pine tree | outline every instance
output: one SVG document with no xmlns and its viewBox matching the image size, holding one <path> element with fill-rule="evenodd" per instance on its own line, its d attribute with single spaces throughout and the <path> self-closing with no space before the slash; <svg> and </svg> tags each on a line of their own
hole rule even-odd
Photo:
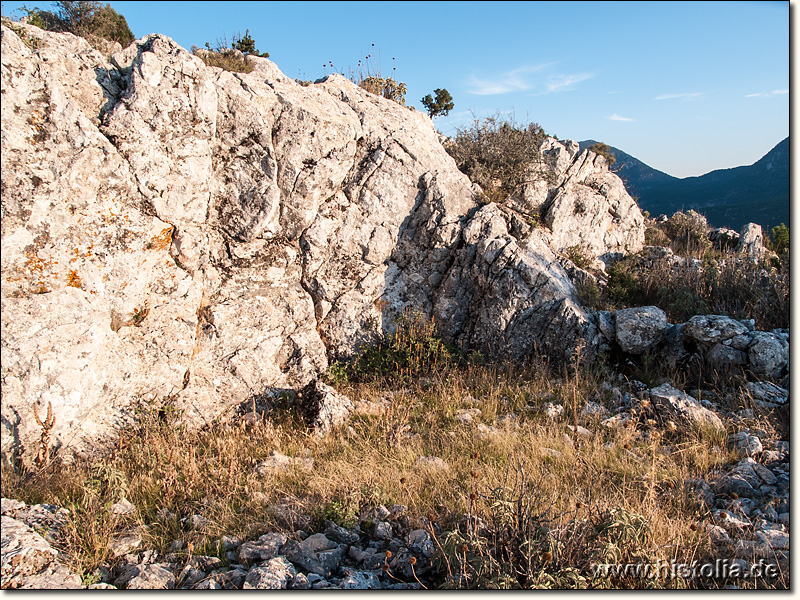
<svg viewBox="0 0 800 600">
<path fill-rule="evenodd" d="M 446 116 L 454 107 L 453 99 L 449 92 L 445 89 L 435 89 L 434 92 L 436 96 L 435 101 L 430 94 L 426 95 L 421 101 L 432 119 L 437 116 Z"/>
</svg>

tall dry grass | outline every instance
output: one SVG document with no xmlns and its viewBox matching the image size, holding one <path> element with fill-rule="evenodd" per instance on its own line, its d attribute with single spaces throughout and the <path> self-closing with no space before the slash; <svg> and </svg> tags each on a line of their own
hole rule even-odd
<svg viewBox="0 0 800 600">
<path fill-rule="evenodd" d="M 46 466 L 30 472 L 3 468 L 1 493 L 30 503 L 47 502 L 71 509 L 73 518 L 60 542 L 74 569 L 88 577 L 101 565 L 114 565 L 107 540 L 137 526 L 144 534 L 144 546 L 166 553 L 176 539 L 196 552 L 225 557 L 217 541 L 223 534 L 248 539 L 286 526 L 281 504 L 310 517 L 312 529 L 329 519 L 352 527 L 366 506 L 407 505 L 412 527 L 428 528 L 437 540 L 438 584 L 453 587 L 637 587 L 645 581 L 592 580 L 589 563 L 608 556 L 652 561 L 711 557 L 707 538 L 698 524 L 708 513 L 681 487 L 685 479 L 705 476 L 734 458 L 721 447 L 721 437 L 700 433 L 668 434 L 642 420 L 637 427 L 608 430 L 595 422 L 583 423 L 595 433 L 591 439 L 573 435 L 567 427 L 587 401 L 608 402 L 603 373 L 582 369 L 555 374 L 544 368 L 521 370 L 493 365 L 470 365 L 464 368 L 448 367 L 429 377 L 339 384 L 354 401 L 382 408 L 355 414 L 348 425 L 323 438 L 310 433 L 291 410 L 280 418 L 263 418 L 190 431 L 180 425 L 176 415 L 143 409 L 139 424 L 123 432 L 116 447 L 104 458 Z M 314 459 L 313 469 L 294 468 L 260 474 L 254 468 L 273 452 Z M 565 405 L 564 419 L 552 422 L 538 410 L 546 399 Z M 124 497 L 138 508 L 134 516 L 114 516 L 109 507 Z M 418 458 L 436 455 L 448 464 L 445 470 L 420 467 Z M 181 520 L 198 513 L 211 522 L 206 529 L 190 529 Z M 646 534 L 618 538 L 632 523 L 646 524 Z M 456 420 L 457 410 L 479 408 L 472 424 Z"/>
</svg>

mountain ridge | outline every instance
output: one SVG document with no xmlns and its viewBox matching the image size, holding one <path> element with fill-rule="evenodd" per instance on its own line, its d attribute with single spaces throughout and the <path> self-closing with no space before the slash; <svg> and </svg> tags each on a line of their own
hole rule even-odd
<svg viewBox="0 0 800 600">
<path fill-rule="evenodd" d="M 756 222 L 766 230 L 779 224 L 789 222 L 789 137 L 787 136 L 760 159 L 753 164 L 712 171 L 703 175 L 683 178 L 674 177 L 656 169 L 615 147 L 609 147 L 617 160 L 614 171 L 622 178 L 631 194 L 638 197 L 639 206 L 653 214 L 671 214 L 675 211 L 693 209 L 705 215 L 711 224 L 718 227 L 728 227 L 739 230 L 746 222 Z M 592 139 L 579 142 L 581 150 L 598 142 Z"/>
</svg>

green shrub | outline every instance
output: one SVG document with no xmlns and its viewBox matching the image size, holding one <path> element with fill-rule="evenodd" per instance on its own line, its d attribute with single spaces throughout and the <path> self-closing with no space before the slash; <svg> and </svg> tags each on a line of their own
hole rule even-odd
<svg viewBox="0 0 800 600">
<path fill-rule="evenodd" d="M 669 246 L 670 241 L 666 234 L 658 227 L 647 227 L 645 233 L 645 244 L 651 246 Z"/>
<path fill-rule="evenodd" d="M 239 34 L 234 34 L 231 47 L 241 52 L 246 55 L 252 55 L 265 58 L 269 58 L 269 53 L 267 52 L 262 53 L 256 48 L 254 39 L 249 34 L 249 29 L 247 29 L 244 37 L 239 37 Z"/>
<path fill-rule="evenodd" d="M 29 23 L 46 30 L 72 33 L 85 38 L 94 45 L 94 38 L 98 38 L 119 43 L 124 47 L 133 42 L 135 38 L 128 25 L 125 17 L 119 14 L 108 4 L 104 6 L 99 2 L 86 0 L 74 1 L 63 0 L 55 3 L 58 9 L 54 12 L 44 11 L 38 8 L 29 9 L 23 6 L 23 10 L 27 13 Z"/>
<path fill-rule="evenodd" d="M 433 118 L 437 116 L 446 116 L 454 107 L 451 94 L 445 89 L 437 89 L 434 90 L 435 95 L 435 99 L 429 94 L 422 98 L 421 102 L 428 112 L 430 117 Z"/>
<path fill-rule="evenodd" d="M 608 283 L 605 291 L 612 301 L 621 307 L 631 306 L 635 305 L 640 296 L 638 277 L 634 271 L 630 259 L 616 262 L 609 266 L 607 270 L 608 278 Z"/>
<path fill-rule="evenodd" d="M 601 142 L 599 142 L 589 147 L 589 149 L 599 155 L 604 157 L 607 161 L 609 166 L 610 166 L 616 163 L 616 157 L 609 146 Z"/>
<path fill-rule="evenodd" d="M 773 227 L 771 231 L 771 248 L 776 254 L 780 255 L 789 250 L 789 229 L 783 222 L 781 224 Z"/>
<path fill-rule="evenodd" d="M 517 125 L 511 120 L 502 119 L 499 115 L 481 121 L 476 119 L 471 127 L 458 129 L 452 144 L 447 144 L 447 151 L 454 159 L 459 169 L 482 188 L 487 200 L 502 202 L 511 194 L 519 193 L 527 180 L 530 167 L 543 161 L 538 148 L 547 136 L 539 124 L 531 123 L 526 126 Z"/>
<path fill-rule="evenodd" d="M 574 245 L 566 248 L 564 253 L 575 266 L 582 269 L 586 269 L 590 267 L 593 261 L 592 257 L 586 254 L 582 248 L 578 245 Z"/>
<path fill-rule="evenodd" d="M 417 312 L 406 310 L 397 323 L 396 331 L 391 338 L 377 345 L 363 348 L 356 360 L 347 365 L 337 362 L 332 364 L 327 373 L 327 379 L 333 383 L 342 383 L 366 381 L 388 378 L 403 380 L 430 374 L 459 363 L 461 356 L 457 349 L 446 343 L 439 337 L 434 323 Z"/>
</svg>

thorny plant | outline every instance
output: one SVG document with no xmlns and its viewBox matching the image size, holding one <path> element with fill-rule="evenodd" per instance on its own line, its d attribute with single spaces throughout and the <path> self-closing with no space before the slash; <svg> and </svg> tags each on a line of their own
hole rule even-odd
<svg viewBox="0 0 800 600">
<path fill-rule="evenodd" d="M 55 418 L 52 407 L 52 403 L 48 402 L 47 418 L 43 422 L 40 418 L 36 404 L 33 405 L 34 416 L 37 423 L 42 428 L 42 432 L 40 440 L 40 446 L 35 461 L 36 467 L 41 467 L 48 462 L 50 455 L 49 449 L 50 437 L 50 433 L 55 423 Z"/>
</svg>

